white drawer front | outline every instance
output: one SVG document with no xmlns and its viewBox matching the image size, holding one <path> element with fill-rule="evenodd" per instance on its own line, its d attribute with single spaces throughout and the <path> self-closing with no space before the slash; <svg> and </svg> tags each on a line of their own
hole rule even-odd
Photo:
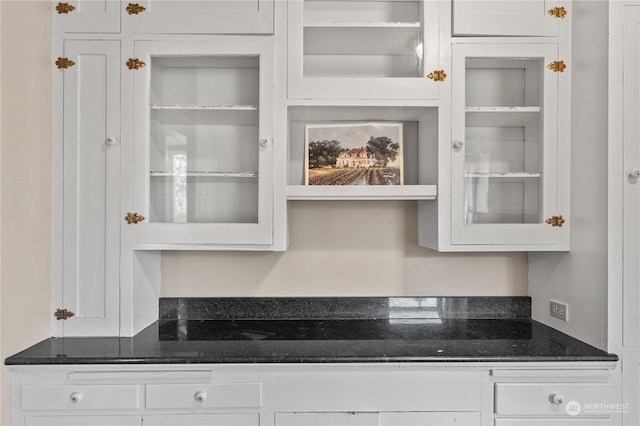
<svg viewBox="0 0 640 426">
<path fill-rule="evenodd" d="M 495 413 L 501 415 L 550 415 L 569 416 L 567 405 L 574 402 L 580 404 L 579 414 L 574 411 L 577 416 L 594 415 L 588 411 L 588 404 L 613 403 L 613 390 L 611 385 L 606 383 L 497 383 L 495 387 Z M 554 395 L 561 396 L 562 403 L 552 403 L 550 398 Z"/>
<path fill-rule="evenodd" d="M 223 383 L 219 384 L 188 384 L 146 385 L 146 407 L 151 409 L 174 408 L 253 408 L 261 406 L 261 387 L 259 383 Z"/>
<path fill-rule="evenodd" d="M 376 372 L 318 372 L 283 374 L 276 378 L 275 396 L 277 409 L 283 411 L 308 412 L 312 411 L 341 412 L 356 411 L 360 412 L 399 411 L 481 411 L 481 375 L 475 372 Z"/>
<path fill-rule="evenodd" d="M 495 426 L 611 426 L 612 424 L 609 419 L 536 419 L 510 419 L 504 418 L 504 419 L 495 419 Z"/>
<path fill-rule="evenodd" d="M 25 410 L 94 410 L 117 409 L 138 409 L 138 385 L 23 385 L 21 407 Z"/>
<path fill-rule="evenodd" d="M 236 414 L 217 414 L 161 415 L 145 415 L 143 424 L 146 426 L 178 426 L 182 425 L 187 426 L 259 426 L 259 415 L 256 413 L 249 413 L 243 414 L 240 413 Z"/>
<path fill-rule="evenodd" d="M 303 412 L 301 413 L 276 413 L 276 426 L 408 426 L 427 425 L 450 426 L 479 426 L 481 422 L 481 413 L 466 412 L 468 413 L 452 412 L 329 412 L 319 412 L 313 413 Z"/>
</svg>

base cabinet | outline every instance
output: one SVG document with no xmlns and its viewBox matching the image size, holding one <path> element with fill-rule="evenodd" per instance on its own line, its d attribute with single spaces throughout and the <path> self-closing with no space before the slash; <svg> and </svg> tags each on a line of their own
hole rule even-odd
<svg viewBox="0 0 640 426">
<path fill-rule="evenodd" d="M 592 363 L 587 366 L 578 363 L 554 363 L 555 371 L 546 363 L 466 363 L 325 364 L 199 365 L 125 365 L 11 366 L 11 391 L 12 425 L 32 426 L 364 426 L 533 426 L 614 425 L 614 417 L 601 407 L 614 402 L 610 375 L 616 363 Z M 579 413 L 571 410 L 572 404 L 579 404 Z"/>
</svg>

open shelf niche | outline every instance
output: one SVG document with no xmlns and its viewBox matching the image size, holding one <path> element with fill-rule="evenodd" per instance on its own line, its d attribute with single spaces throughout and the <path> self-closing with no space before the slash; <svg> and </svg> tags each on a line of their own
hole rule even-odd
<svg viewBox="0 0 640 426">
<path fill-rule="evenodd" d="M 301 105 L 288 107 L 289 136 L 288 182 L 287 195 L 288 200 L 435 200 L 437 193 L 437 156 L 438 112 L 436 107 L 378 106 L 320 106 Z M 309 124 L 368 123 L 373 122 L 403 123 L 403 167 L 404 181 L 402 185 L 305 185 L 305 126 Z"/>
</svg>

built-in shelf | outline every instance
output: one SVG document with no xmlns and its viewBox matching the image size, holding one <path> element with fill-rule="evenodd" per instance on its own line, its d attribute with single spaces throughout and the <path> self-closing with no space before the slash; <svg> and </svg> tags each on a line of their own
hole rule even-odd
<svg viewBox="0 0 640 426">
<path fill-rule="evenodd" d="M 421 22 L 348 22 L 336 21 L 334 22 L 305 22 L 304 27 L 329 28 L 421 28 Z"/>
<path fill-rule="evenodd" d="M 465 172 L 464 175 L 467 178 L 540 178 L 542 174 L 538 173 L 514 172 Z"/>
<path fill-rule="evenodd" d="M 377 186 L 355 185 L 331 186 L 293 185 L 287 186 L 287 199 L 290 200 L 435 200 L 437 195 L 437 185 L 393 185 Z"/>
<path fill-rule="evenodd" d="M 465 112 L 494 112 L 507 113 L 511 112 L 515 113 L 528 112 L 536 113 L 534 112 L 540 112 L 541 110 L 539 106 L 469 106 L 465 107 Z"/>
<path fill-rule="evenodd" d="M 151 177 L 184 177 L 182 176 L 190 177 L 231 178 L 254 178 L 258 177 L 258 173 L 254 172 L 229 172 L 207 171 L 188 171 L 184 173 L 180 173 L 163 171 L 151 171 L 150 174 Z"/>
<path fill-rule="evenodd" d="M 149 107 L 153 110 L 209 110 L 238 111 L 255 111 L 259 108 L 255 105 L 205 105 L 183 104 L 154 104 Z"/>
</svg>

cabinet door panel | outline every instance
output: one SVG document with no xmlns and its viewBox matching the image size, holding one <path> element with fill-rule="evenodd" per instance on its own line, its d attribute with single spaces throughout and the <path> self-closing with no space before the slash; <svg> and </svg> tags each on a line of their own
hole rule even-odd
<svg viewBox="0 0 640 426">
<path fill-rule="evenodd" d="M 120 161 L 120 66 L 120 45 L 118 41 L 65 41 L 64 52 L 76 65 L 64 70 L 63 119 L 63 231 L 62 306 L 76 314 L 63 323 L 63 333 L 68 336 L 93 335 L 117 335 L 119 324 L 119 234 L 120 224 L 119 185 Z"/>
<path fill-rule="evenodd" d="M 320 412 L 316 413 L 276 413 L 275 426 L 378 426 L 378 413 L 372 412 Z"/>
<path fill-rule="evenodd" d="M 61 3 L 67 3 L 74 9 L 69 12 L 65 13 L 56 12 L 62 21 L 62 28 L 65 33 L 116 33 L 120 32 L 120 28 L 121 4 L 120 0 L 70 0 L 56 3 L 59 10 Z"/>
<path fill-rule="evenodd" d="M 451 240 L 453 244 L 509 246 L 524 245 L 552 249 L 562 241 L 568 243 L 568 222 L 554 227 L 549 221 L 553 216 L 564 215 L 565 221 L 569 214 L 558 210 L 568 207 L 566 200 L 558 201 L 559 185 L 567 185 L 566 176 L 560 176 L 559 164 L 569 159 L 559 159 L 558 123 L 558 109 L 566 107 L 559 97 L 559 87 L 568 76 L 549 70 L 547 65 L 557 60 L 558 48 L 556 44 L 522 45 L 453 45 L 453 71 L 456 82 L 453 86 L 452 98 L 452 207 Z"/>
<path fill-rule="evenodd" d="M 273 32 L 274 0 L 196 0 L 187 1 L 145 0 L 137 2 L 147 10 L 130 18 L 137 33 L 172 33 L 231 34 L 268 34 Z"/>
<path fill-rule="evenodd" d="M 495 420 L 495 426 L 611 426 L 613 422 L 609 419 L 512 419 L 504 418 Z"/>
<path fill-rule="evenodd" d="M 411 426 L 422 425 L 455 426 L 481 426 L 481 416 L 479 412 L 382 412 L 380 416 L 379 426 Z"/>
<path fill-rule="evenodd" d="M 270 39 L 253 38 L 202 43 L 192 42 L 136 42 L 136 56 L 147 65 L 135 75 L 134 124 L 135 141 L 134 150 L 134 207 L 127 207 L 144 216 L 145 220 L 126 229 L 135 232 L 136 248 L 171 248 L 171 244 L 268 244 L 272 243 L 273 209 L 273 47 Z"/>
<path fill-rule="evenodd" d="M 624 316 L 623 338 L 625 346 L 640 347 L 640 311 L 637 307 L 640 300 L 640 240 L 640 224 L 638 220 L 640 212 L 640 179 L 629 177 L 626 181 L 624 187 L 623 237 L 624 275 Z M 624 83 L 624 119 L 624 163 L 623 170 L 630 172 L 640 167 L 640 96 L 640 7 L 625 7 L 624 40 L 624 68 L 623 73 Z"/>
<path fill-rule="evenodd" d="M 453 35 L 486 35 L 529 36 L 557 36 L 559 25 L 562 25 L 562 19 L 555 18 L 547 12 L 551 9 L 558 6 L 558 0 L 512 0 L 508 1 L 474 0 L 453 0 Z"/>
<path fill-rule="evenodd" d="M 25 426 L 138 426 L 142 425 L 142 420 L 141 416 L 113 416 L 109 415 L 107 416 L 58 416 L 36 417 L 27 417 L 26 419 Z"/>
<path fill-rule="evenodd" d="M 239 413 L 237 414 L 200 414 L 178 415 L 146 415 L 143 417 L 145 426 L 259 426 L 259 415 L 255 413 Z"/>
</svg>

